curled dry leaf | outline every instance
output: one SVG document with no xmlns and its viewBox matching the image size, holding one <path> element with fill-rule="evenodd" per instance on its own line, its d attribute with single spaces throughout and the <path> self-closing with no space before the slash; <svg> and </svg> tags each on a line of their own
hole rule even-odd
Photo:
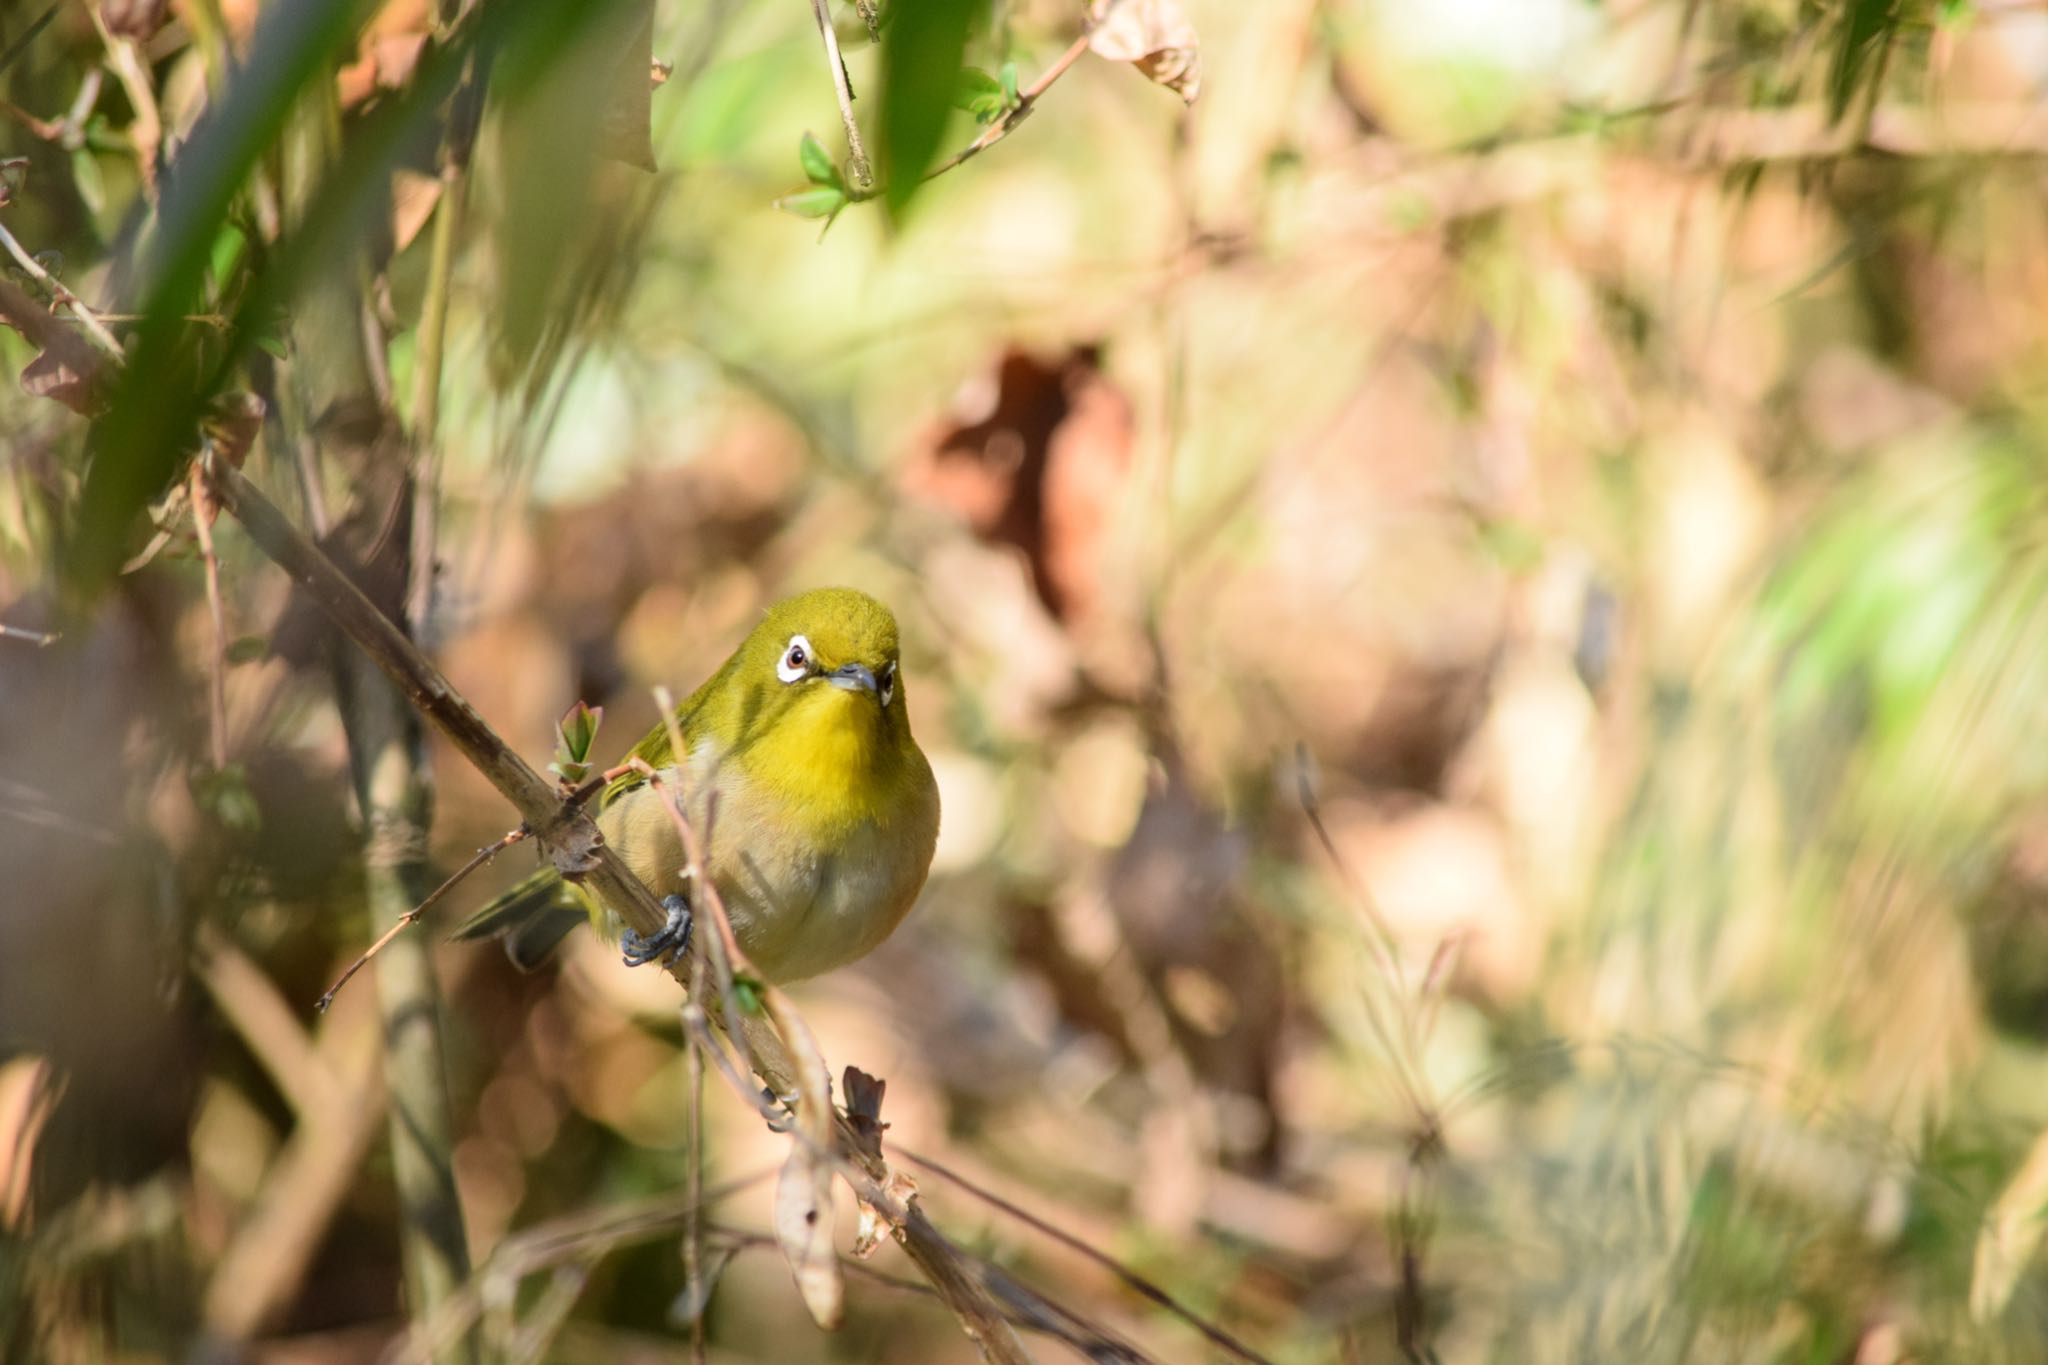
<svg viewBox="0 0 2048 1365">
<path fill-rule="evenodd" d="M 20 382 L 29 395 L 52 398 L 82 415 L 91 416 L 104 407 L 106 361 L 82 336 L 15 285 L 0 280 L 0 322 L 43 349 L 22 371 Z"/>
<path fill-rule="evenodd" d="M 828 1330 L 838 1327 L 843 1315 L 844 1286 L 834 1247 L 831 1196 L 833 1172 L 829 1162 L 800 1137 L 793 1137 L 789 1156 L 782 1169 L 775 1199 L 774 1221 L 776 1238 L 789 1264 L 806 1307 L 819 1326 Z"/>
<path fill-rule="evenodd" d="M 810 1315 L 821 1328 L 834 1330 L 844 1318 L 844 1283 L 833 1242 L 833 1210 L 832 1199 L 834 1128 L 829 1072 L 813 1035 L 780 992 L 768 986 L 762 1001 L 794 1061 L 800 1093 L 797 1126 L 778 1184 L 774 1218 L 776 1236 Z"/>
<path fill-rule="evenodd" d="M 1199 39 L 1179 0 L 1094 0 L 1089 15 L 1095 26 L 1088 37 L 1091 50 L 1107 60 L 1131 63 L 1151 80 L 1178 93 L 1187 104 L 1195 101 L 1201 82 Z"/>
<path fill-rule="evenodd" d="M 83 416 L 92 416 L 104 406 L 98 368 L 89 366 L 82 372 L 51 349 L 39 353 L 23 370 L 20 383 L 29 395 L 51 398 Z"/>
</svg>

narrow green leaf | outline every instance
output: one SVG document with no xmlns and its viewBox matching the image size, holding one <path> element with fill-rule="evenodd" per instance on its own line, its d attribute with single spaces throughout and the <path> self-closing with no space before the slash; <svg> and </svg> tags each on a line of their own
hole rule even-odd
<svg viewBox="0 0 2048 1365">
<path fill-rule="evenodd" d="M 841 182 L 839 169 L 831 156 L 817 139 L 807 131 L 801 139 L 799 152 L 801 165 L 806 176 L 814 185 L 827 186 L 838 186 Z"/>
<path fill-rule="evenodd" d="M 899 0 L 882 40 L 879 127 L 884 200 L 891 217 L 900 219 L 920 188 L 941 147 L 972 22 L 980 6 L 977 0 Z"/>
<path fill-rule="evenodd" d="M 843 209 L 848 201 L 846 193 L 838 186 L 818 186 L 777 199 L 776 203 L 779 208 L 798 217 L 813 219 L 830 217 Z"/>
<path fill-rule="evenodd" d="M 1860 85 L 1868 71 L 1872 80 L 1882 80 L 1883 63 L 1874 59 L 1890 44 L 1902 23 L 1901 0 L 1849 0 L 1841 24 L 1841 34 L 1829 75 L 1830 121 L 1839 121 L 1859 93 Z"/>
</svg>

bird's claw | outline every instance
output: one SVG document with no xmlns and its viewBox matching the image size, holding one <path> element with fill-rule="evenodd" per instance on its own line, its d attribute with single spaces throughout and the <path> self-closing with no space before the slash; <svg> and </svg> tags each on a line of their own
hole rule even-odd
<svg viewBox="0 0 2048 1365">
<path fill-rule="evenodd" d="M 765 1122 L 770 1131 L 781 1133 L 792 1131 L 796 1123 L 795 1107 L 799 1099 L 797 1094 L 778 1094 L 772 1087 L 763 1085 L 761 1092 Z M 784 1114 L 776 1115 L 773 1111 L 779 1106 L 784 1110 Z"/>
<path fill-rule="evenodd" d="M 688 949 L 695 920 L 686 901 L 679 895 L 671 895 L 663 899 L 662 905 L 667 917 L 663 928 L 652 936 L 643 936 L 628 928 L 621 937 L 622 960 L 630 968 L 659 960 L 671 963 L 678 960 Z"/>
</svg>

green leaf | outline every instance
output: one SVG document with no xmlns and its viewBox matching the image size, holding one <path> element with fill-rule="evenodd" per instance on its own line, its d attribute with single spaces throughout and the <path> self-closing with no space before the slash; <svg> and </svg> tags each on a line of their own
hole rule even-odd
<svg viewBox="0 0 2048 1365">
<path fill-rule="evenodd" d="M 1012 60 L 1004 63 L 1000 71 L 1000 81 L 1008 106 L 1015 106 L 1021 102 L 1018 81 L 1018 70 L 1016 62 Z"/>
<path fill-rule="evenodd" d="M 1885 65 L 1878 57 L 1891 43 L 1904 20 L 1900 12 L 1902 0 L 1849 0 L 1841 25 L 1841 36 L 1833 60 L 1829 77 L 1830 122 L 1839 121 L 1859 93 L 1859 85 L 1866 72 L 1875 73 L 1869 78 L 1881 81 Z"/>
<path fill-rule="evenodd" d="M 955 92 L 956 81 L 979 0 L 900 0 L 882 39 L 879 128 L 884 201 L 892 218 L 901 219 L 918 192 L 941 147 Z"/>
<path fill-rule="evenodd" d="M 592 708 L 580 700 L 558 722 L 559 741 L 554 760 L 548 769 L 567 783 L 579 784 L 590 776 L 589 755 L 602 721 L 603 707 Z"/>
<path fill-rule="evenodd" d="M 971 113 L 981 125 L 991 123 L 1006 113 L 1012 102 L 1012 97 L 1000 81 L 975 68 L 967 67 L 959 72 L 953 107 Z"/>
<path fill-rule="evenodd" d="M 806 132 L 801 139 L 799 152 L 801 165 L 806 176 L 815 186 L 837 186 L 841 184 L 840 172 L 833 158 L 811 133 Z"/>
<path fill-rule="evenodd" d="M 760 1016 L 764 1007 L 764 996 L 761 983 L 743 974 L 735 974 L 733 981 L 733 997 L 742 1012 L 750 1016 Z"/>
<path fill-rule="evenodd" d="M 835 185 L 825 185 L 784 196 L 776 201 L 777 206 L 787 212 L 799 217 L 812 219 L 833 217 L 848 204 L 847 192 Z"/>
</svg>

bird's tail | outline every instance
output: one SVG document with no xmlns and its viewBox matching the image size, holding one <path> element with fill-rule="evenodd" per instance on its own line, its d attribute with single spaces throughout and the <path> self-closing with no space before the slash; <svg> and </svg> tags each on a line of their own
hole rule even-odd
<svg viewBox="0 0 2048 1365">
<path fill-rule="evenodd" d="M 462 940 L 501 938 L 508 958 L 522 971 L 533 971 L 543 964 L 567 933 L 588 918 L 582 897 L 552 869 L 543 869 L 529 876 L 491 901 L 457 928 L 451 938 Z"/>
</svg>

